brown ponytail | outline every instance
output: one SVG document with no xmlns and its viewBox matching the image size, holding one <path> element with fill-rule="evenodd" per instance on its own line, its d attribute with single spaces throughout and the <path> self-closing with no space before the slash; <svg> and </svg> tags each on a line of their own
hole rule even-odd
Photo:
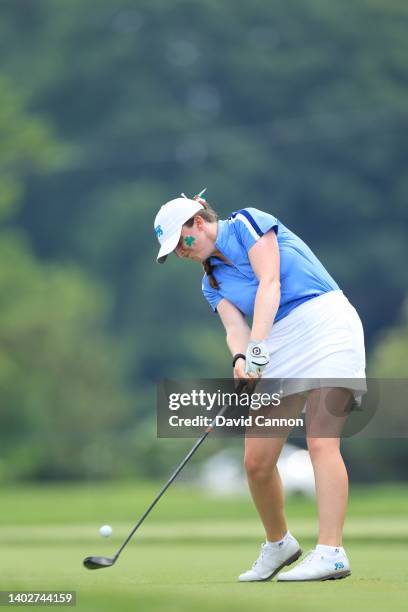
<svg viewBox="0 0 408 612">
<path fill-rule="evenodd" d="M 209 257 L 208 259 L 204 261 L 202 265 L 203 265 L 204 270 L 208 278 L 210 286 L 215 289 L 218 289 L 219 287 L 218 283 L 214 275 L 213 274 L 213 267 L 210 262 Z"/>
<path fill-rule="evenodd" d="M 188 227 L 192 227 L 194 223 L 194 217 L 198 216 L 202 217 L 206 221 L 212 223 L 217 221 L 218 217 L 216 212 L 214 210 L 204 199 L 199 196 L 194 196 L 194 200 L 198 201 L 204 208 L 204 210 L 201 210 L 184 224 Z M 210 286 L 215 289 L 218 289 L 219 285 L 213 273 L 213 267 L 210 262 L 209 258 L 203 262 L 203 268 L 208 278 Z"/>
</svg>

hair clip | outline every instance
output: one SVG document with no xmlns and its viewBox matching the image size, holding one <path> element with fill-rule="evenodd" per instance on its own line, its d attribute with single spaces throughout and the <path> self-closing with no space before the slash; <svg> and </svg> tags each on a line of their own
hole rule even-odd
<svg viewBox="0 0 408 612">
<path fill-rule="evenodd" d="M 202 196 L 207 190 L 207 188 L 205 188 L 201 190 L 200 193 L 193 197 L 195 198 L 192 199 L 203 199 L 205 201 L 206 201 L 205 198 L 202 198 Z"/>
<path fill-rule="evenodd" d="M 202 202 L 206 203 L 206 199 L 201 196 L 206 192 L 207 188 L 205 188 L 201 190 L 199 194 L 195 195 L 192 199 L 196 201 Z M 185 198 L 186 199 L 190 199 L 183 193 L 181 193 L 181 197 Z"/>
</svg>

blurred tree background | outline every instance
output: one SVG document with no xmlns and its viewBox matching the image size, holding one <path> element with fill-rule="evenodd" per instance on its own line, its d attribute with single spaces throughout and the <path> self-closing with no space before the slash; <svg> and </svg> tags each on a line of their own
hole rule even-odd
<svg viewBox="0 0 408 612">
<path fill-rule="evenodd" d="M 408 338 L 405 300 L 408 293 L 407 257 L 408 7 L 402 0 L 345 0 L 339 4 L 321 0 L 256 0 L 251 2 L 162 0 L 2 0 L 0 7 L 0 403 L 0 478 L 33 479 L 84 478 L 161 474 L 186 443 L 155 440 L 155 383 L 164 377 L 222 377 L 230 374 L 230 360 L 220 324 L 201 296 L 201 269 L 170 259 L 164 267 L 155 265 L 157 246 L 151 225 L 160 205 L 183 191 L 192 195 L 207 185 L 209 198 L 223 218 L 232 211 L 250 205 L 272 212 L 310 244 L 361 314 L 365 328 L 370 370 L 374 376 L 408 376 Z M 383 478 L 402 477 L 401 456 L 406 463 L 408 450 L 404 442 L 384 444 Z M 347 444 L 356 479 L 371 479 L 360 463 L 376 451 L 374 443 L 357 448 Z"/>
</svg>

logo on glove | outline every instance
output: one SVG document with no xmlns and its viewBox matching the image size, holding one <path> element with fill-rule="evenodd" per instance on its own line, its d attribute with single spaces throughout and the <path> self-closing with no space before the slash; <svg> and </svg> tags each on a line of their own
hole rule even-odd
<svg viewBox="0 0 408 612">
<path fill-rule="evenodd" d="M 247 348 L 246 359 L 245 374 L 261 374 L 269 362 L 269 353 L 268 348 L 265 342 L 261 341 L 250 341 Z"/>
</svg>

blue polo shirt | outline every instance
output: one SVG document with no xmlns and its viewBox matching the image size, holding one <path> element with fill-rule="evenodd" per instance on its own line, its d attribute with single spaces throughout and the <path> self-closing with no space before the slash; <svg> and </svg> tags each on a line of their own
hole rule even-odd
<svg viewBox="0 0 408 612">
<path fill-rule="evenodd" d="M 220 288 L 215 289 L 210 286 L 207 274 L 203 278 L 202 289 L 205 297 L 215 312 L 220 301 L 225 298 L 238 308 L 246 316 L 253 317 L 255 297 L 259 282 L 250 264 L 248 253 L 257 240 L 270 230 L 274 230 L 277 236 L 280 255 L 280 273 L 281 293 L 280 304 L 275 318 L 275 322 L 287 316 L 291 311 L 302 303 L 324 293 L 340 289 L 336 283 L 308 246 L 297 236 L 272 215 L 251 207 L 234 212 L 229 218 L 218 222 L 218 231 L 215 246 L 233 265 L 228 264 L 216 257 L 210 257 L 214 275 Z"/>
</svg>

